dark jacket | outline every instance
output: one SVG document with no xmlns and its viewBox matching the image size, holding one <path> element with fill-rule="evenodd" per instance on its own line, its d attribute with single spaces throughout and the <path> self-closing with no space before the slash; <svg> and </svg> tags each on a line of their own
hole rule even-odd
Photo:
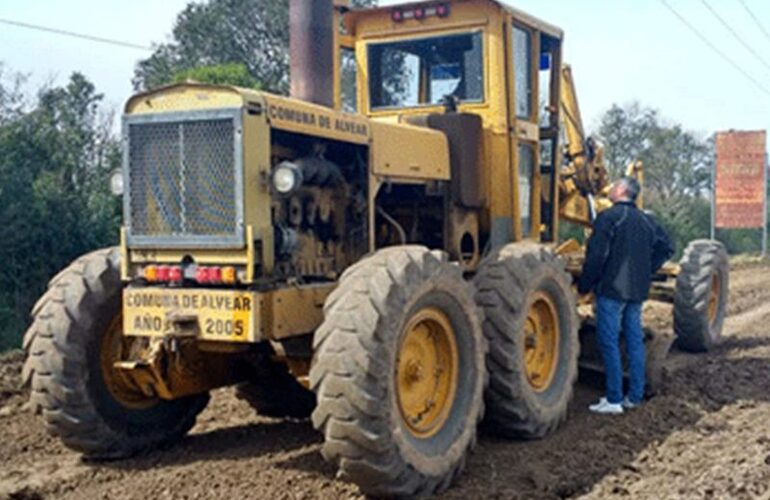
<svg viewBox="0 0 770 500">
<path fill-rule="evenodd" d="M 586 259 L 578 285 L 580 293 L 594 292 L 599 295 L 618 300 L 634 302 L 643 302 L 648 296 L 652 276 L 674 253 L 669 237 L 653 218 L 640 210 L 632 202 L 619 202 L 599 215 L 595 221 L 592 234 L 589 239 Z"/>
</svg>

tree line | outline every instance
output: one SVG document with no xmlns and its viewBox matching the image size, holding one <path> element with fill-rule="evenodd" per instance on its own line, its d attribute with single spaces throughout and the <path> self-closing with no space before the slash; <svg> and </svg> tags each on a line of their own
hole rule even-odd
<svg viewBox="0 0 770 500">
<path fill-rule="evenodd" d="M 26 78 L 0 65 L 0 263 L 0 350 L 19 346 L 31 309 L 53 275 L 71 261 L 90 250 L 117 244 L 122 203 L 108 192 L 110 174 L 120 166 L 121 142 L 113 131 L 114 113 L 104 106 L 102 96 L 85 76 L 74 72 L 65 84 L 45 86 L 32 92 Z M 210 0 L 205 3 L 190 3 L 177 17 L 170 42 L 157 45 L 152 56 L 136 64 L 133 82 L 137 90 L 191 78 L 212 83 L 227 83 L 285 93 L 288 87 L 288 0 Z M 606 160 L 614 176 L 620 175 L 630 160 L 640 159 L 646 164 L 646 202 L 673 237 L 680 252 L 688 240 L 709 236 L 709 173 L 714 161 L 713 138 L 696 135 L 663 118 L 656 110 L 634 103 L 612 106 L 602 117 L 595 134 L 606 146 Z M 724 234 L 732 253 L 759 248 L 752 232 Z M 371 5 L 374 0 L 361 0 L 358 4 Z"/>
</svg>

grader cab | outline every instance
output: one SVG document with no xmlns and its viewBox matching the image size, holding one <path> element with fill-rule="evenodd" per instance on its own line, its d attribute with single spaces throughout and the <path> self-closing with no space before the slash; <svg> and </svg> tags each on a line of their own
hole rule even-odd
<svg viewBox="0 0 770 500">
<path fill-rule="evenodd" d="M 449 486 L 462 469 L 482 419 L 492 433 L 527 438 L 544 437 L 564 421 L 578 371 L 579 300 L 572 284 L 584 254 L 576 242 L 559 243 L 559 224 L 565 219 L 588 227 L 606 202 L 607 181 L 599 149 L 584 136 L 569 70 L 562 62 L 562 31 L 494 0 L 445 0 L 353 11 L 335 1 L 290 1 L 292 97 L 227 86 L 182 83 L 137 94 L 126 103 L 124 119 L 124 223 L 119 246 L 85 255 L 55 277 L 35 308 L 26 339 L 25 379 L 31 383 L 33 407 L 41 412 L 50 431 L 89 457 L 122 457 L 182 438 L 206 404 L 210 389 L 236 384 L 237 394 L 263 415 L 311 419 L 325 439 L 322 454 L 367 494 L 388 495 L 436 494 Z M 661 275 L 655 296 L 675 302 L 677 331 L 685 347 L 707 349 L 721 331 L 727 283 L 724 251 L 717 243 L 697 242 L 687 251 L 681 269 L 670 265 Z"/>
</svg>

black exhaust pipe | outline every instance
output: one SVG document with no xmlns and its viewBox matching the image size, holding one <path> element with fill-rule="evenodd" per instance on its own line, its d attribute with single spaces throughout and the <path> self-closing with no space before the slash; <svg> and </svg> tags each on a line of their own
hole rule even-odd
<svg viewBox="0 0 770 500">
<path fill-rule="evenodd" d="M 334 10 L 333 0 L 289 0 L 290 58 L 290 95 L 294 98 L 329 107 L 334 106 L 334 77 L 333 73 L 334 41 Z"/>
</svg>

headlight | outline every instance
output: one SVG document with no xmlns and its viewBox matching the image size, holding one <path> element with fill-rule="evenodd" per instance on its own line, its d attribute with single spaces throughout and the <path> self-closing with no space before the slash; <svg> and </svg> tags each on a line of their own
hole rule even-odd
<svg viewBox="0 0 770 500">
<path fill-rule="evenodd" d="M 288 194 L 297 189 L 302 183 L 302 173 L 298 166 L 289 162 L 282 162 L 274 168 L 272 175 L 272 182 L 274 190 L 283 195 Z"/>
<path fill-rule="evenodd" d="M 114 195 L 119 196 L 123 195 L 124 190 L 123 173 L 119 170 L 113 172 L 110 178 L 110 190 Z"/>
</svg>

